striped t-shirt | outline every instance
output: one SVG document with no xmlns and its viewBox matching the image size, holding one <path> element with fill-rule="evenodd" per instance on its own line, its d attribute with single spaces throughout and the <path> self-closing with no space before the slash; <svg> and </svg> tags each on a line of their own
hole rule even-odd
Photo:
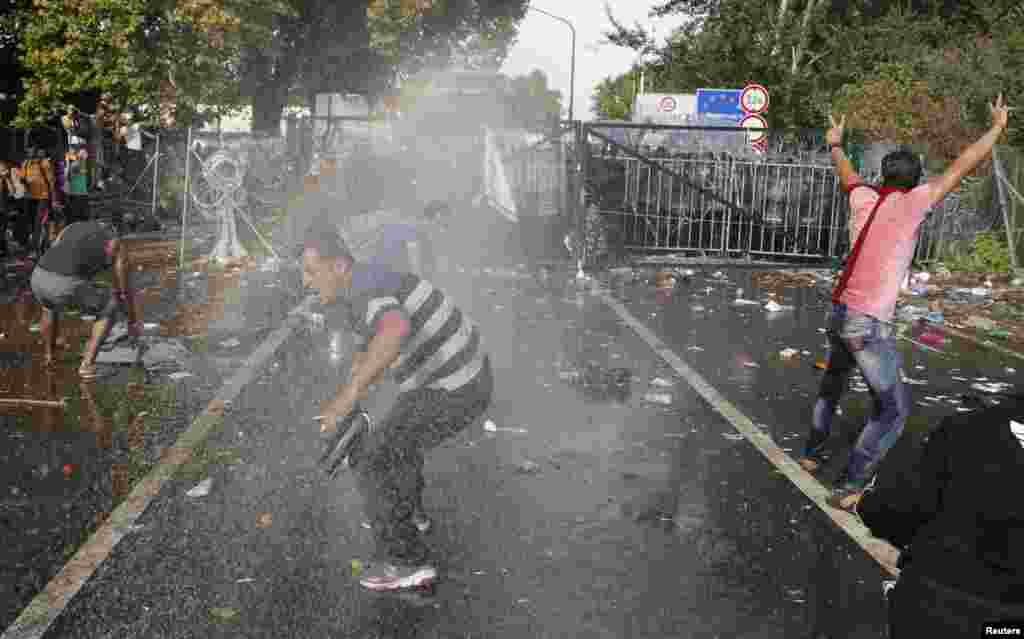
<svg viewBox="0 0 1024 639">
<path fill-rule="evenodd" d="M 378 320 L 388 311 L 398 310 L 410 321 L 410 334 L 403 341 L 399 357 L 392 367 L 395 381 L 401 392 L 424 388 L 454 391 L 473 381 L 483 366 L 484 357 L 479 330 L 469 317 L 453 304 L 450 298 L 426 280 L 412 274 L 394 272 L 372 265 L 356 263 L 353 267 L 351 288 L 347 296 L 348 321 L 351 329 L 369 340 L 376 334 Z"/>
</svg>

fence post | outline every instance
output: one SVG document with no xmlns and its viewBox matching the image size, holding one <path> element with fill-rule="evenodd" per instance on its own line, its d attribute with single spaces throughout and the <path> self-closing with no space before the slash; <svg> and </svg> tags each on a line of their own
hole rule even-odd
<svg viewBox="0 0 1024 639">
<path fill-rule="evenodd" d="M 179 250 L 179 271 L 183 269 L 183 264 L 189 203 L 191 198 L 190 187 L 190 175 L 192 148 L 192 128 L 190 124 L 188 129 L 185 153 L 186 153 L 185 180 L 183 192 L 183 208 L 182 219 L 181 242 Z M 182 278 L 178 278 L 179 285 Z"/>
<path fill-rule="evenodd" d="M 586 248 L 585 199 L 585 180 L 584 167 L 586 163 L 588 134 L 586 128 L 586 124 L 581 121 L 574 122 L 576 130 L 576 144 L 577 150 L 575 160 L 574 173 L 576 177 L 573 195 L 574 200 L 573 207 L 577 229 L 577 239 L 579 243 L 579 253 L 577 257 L 577 278 L 582 279 L 584 275 L 583 266 L 587 256 Z"/>
<path fill-rule="evenodd" d="M 994 177 L 996 184 L 1000 209 L 1001 207 L 1008 243 L 1008 248 L 1011 266 L 1011 272 L 1015 278 L 1020 276 L 1016 253 L 1016 249 L 1014 239 L 1013 224 L 1009 212 L 1006 191 L 1006 187 L 1004 183 L 1003 166 L 998 154 L 997 145 L 992 148 Z"/>
</svg>

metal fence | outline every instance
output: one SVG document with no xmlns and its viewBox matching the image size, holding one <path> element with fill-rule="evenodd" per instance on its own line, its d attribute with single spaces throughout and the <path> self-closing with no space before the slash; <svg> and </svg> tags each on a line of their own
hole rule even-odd
<svg viewBox="0 0 1024 639">
<path fill-rule="evenodd" d="M 604 243 L 613 251 L 667 251 L 748 259 L 779 258 L 829 259 L 841 256 L 846 247 L 847 205 L 831 165 L 785 158 L 777 153 L 735 152 L 736 136 L 748 135 L 741 130 L 681 131 L 670 129 L 661 136 L 678 138 L 681 132 L 700 140 L 700 150 L 676 146 L 673 152 L 647 146 L 648 155 L 615 140 L 609 125 L 586 125 L 581 136 L 586 140 L 584 169 L 588 206 L 597 209 L 603 221 Z M 727 148 L 717 150 L 708 146 L 717 136 Z M 622 138 L 640 138 L 643 127 Z"/>
</svg>

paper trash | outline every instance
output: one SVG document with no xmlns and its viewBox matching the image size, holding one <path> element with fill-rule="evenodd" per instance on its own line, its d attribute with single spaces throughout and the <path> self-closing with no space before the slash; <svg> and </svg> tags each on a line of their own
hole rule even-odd
<svg viewBox="0 0 1024 639">
<path fill-rule="evenodd" d="M 187 496 L 192 498 L 203 497 L 209 495 L 212 485 L 212 479 L 208 477 L 186 493 Z"/>
<path fill-rule="evenodd" d="M 784 358 L 792 358 L 800 353 L 795 349 L 789 348 L 780 351 L 780 356 Z"/>
</svg>

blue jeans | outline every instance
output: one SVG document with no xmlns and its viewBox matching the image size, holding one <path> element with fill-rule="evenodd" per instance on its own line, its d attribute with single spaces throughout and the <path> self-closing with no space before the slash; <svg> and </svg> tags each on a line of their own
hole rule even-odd
<svg viewBox="0 0 1024 639">
<path fill-rule="evenodd" d="M 830 344 L 830 356 L 814 408 L 812 433 L 804 455 L 813 456 L 831 433 L 832 423 L 840 400 L 848 385 L 850 375 L 855 366 L 859 368 L 869 388 L 873 404 L 865 426 L 851 451 L 846 480 L 848 488 L 862 488 L 872 476 L 880 462 L 902 434 L 909 413 L 910 401 L 909 391 L 902 382 L 902 354 L 896 349 L 895 328 L 873 317 L 850 310 L 843 304 L 835 304 L 830 315 L 827 332 Z"/>
</svg>

